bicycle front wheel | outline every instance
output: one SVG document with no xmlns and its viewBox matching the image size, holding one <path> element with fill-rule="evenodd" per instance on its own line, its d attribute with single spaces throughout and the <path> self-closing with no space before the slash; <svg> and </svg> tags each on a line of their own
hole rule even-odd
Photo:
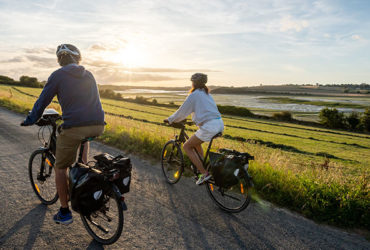
<svg viewBox="0 0 370 250">
<path fill-rule="evenodd" d="M 217 186 L 212 179 L 205 184 L 206 188 L 210 196 L 217 206 L 223 210 L 230 213 L 237 213 L 242 211 L 249 205 L 251 198 L 250 188 L 249 184 L 248 177 L 239 178 L 239 183 L 231 187 L 225 188 Z"/>
<path fill-rule="evenodd" d="M 46 205 L 50 205 L 55 203 L 58 199 L 58 195 L 56 189 L 54 168 L 53 164 L 54 160 L 51 159 L 51 155 L 47 154 L 45 150 L 40 149 L 33 152 L 29 160 L 29 176 L 32 187 L 35 193 L 42 203 Z"/>
<path fill-rule="evenodd" d="M 118 240 L 121 235 L 123 227 L 124 220 L 123 215 L 123 210 L 122 205 L 120 199 L 113 191 L 111 195 L 105 195 L 106 202 L 102 208 L 92 214 L 87 216 L 80 214 L 83 223 L 86 229 L 91 236 L 98 242 L 105 245 L 112 244 Z"/>
<path fill-rule="evenodd" d="M 161 155 L 161 164 L 163 173 L 168 183 L 173 184 L 177 183 L 180 179 L 182 175 L 184 168 L 184 159 L 183 154 L 180 147 L 175 141 L 172 140 L 167 142 L 163 148 Z"/>
</svg>

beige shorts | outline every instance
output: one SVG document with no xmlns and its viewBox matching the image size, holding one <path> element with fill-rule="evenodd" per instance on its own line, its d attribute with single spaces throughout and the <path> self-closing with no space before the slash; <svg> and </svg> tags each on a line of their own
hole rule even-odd
<svg viewBox="0 0 370 250">
<path fill-rule="evenodd" d="M 104 125 L 92 125 L 94 126 L 89 126 L 75 127 L 66 129 L 62 129 L 62 131 L 57 138 L 56 147 L 56 160 L 55 167 L 59 169 L 65 169 L 71 166 L 76 160 L 77 152 L 82 140 L 88 137 L 94 137 L 99 136 L 103 133 L 104 129 Z"/>
</svg>

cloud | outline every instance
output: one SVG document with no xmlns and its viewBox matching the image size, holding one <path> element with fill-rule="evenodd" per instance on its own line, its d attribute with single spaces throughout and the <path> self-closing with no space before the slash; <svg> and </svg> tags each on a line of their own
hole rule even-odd
<svg viewBox="0 0 370 250">
<path fill-rule="evenodd" d="M 114 42 L 112 42 L 105 44 L 98 43 L 94 44 L 93 44 L 87 49 L 90 51 L 98 52 L 103 51 L 116 51 L 123 48 L 127 45 L 127 41 L 123 39 L 118 39 L 118 40 L 113 43 Z"/>
<path fill-rule="evenodd" d="M 95 67 L 100 67 L 115 68 L 119 69 L 123 71 L 137 72 L 158 73 L 165 73 L 163 72 L 170 73 L 168 72 L 175 73 L 198 72 L 220 72 L 216 70 L 206 69 L 190 69 L 170 68 L 166 68 L 144 67 L 124 67 L 122 64 L 110 61 L 103 60 L 97 59 L 99 60 L 85 60 L 84 59 L 83 64 Z"/>
<path fill-rule="evenodd" d="M 52 48 L 48 47 L 50 48 L 28 48 L 24 50 L 26 53 L 31 54 L 44 54 L 42 53 L 51 54 L 55 54 L 56 50 L 57 49 Z"/>
<path fill-rule="evenodd" d="M 28 55 L 26 56 L 25 56 L 28 60 L 34 63 L 34 66 L 42 67 L 47 68 L 55 67 L 57 62 L 57 59 L 55 58 L 44 57 L 32 55 Z"/>
<path fill-rule="evenodd" d="M 3 63 L 13 63 L 24 62 L 24 58 L 20 57 L 21 56 L 18 56 L 8 59 L 0 61 Z"/>
<path fill-rule="evenodd" d="M 350 37 L 354 40 L 358 40 L 356 41 L 362 40 L 362 37 L 359 35 L 355 34 Z"/>
<path fill-rule="evenodd" d="M 146 68 L 134 68 L 130 71 L 137 72 L 172 72 L 174 73 L 179 72 L 177 73 L 184 72 L 219 72 L 219 71 L 207 69 L 186 69 L 168 68 L 150 68 L 144 67 Z"/>
<path fill-rule="evenodd" d="M 89 50 L 96 51 L 106 51 L 107 49 L 107 48 L 99 44 L 94 44 L 90 46 Z"/>
<path fill-rule="evenodd" d="M 305 28 L 309 26 L 309 24 L 307 20 L 296 20 L 294 19 L 290 16 L 286 16 L 282 18 L 280 22 L 280 31 L 284 32 L 292 30 L 294 30 L 297 32 L 299 32 Z"/>
<path fill-rule="evenodd" d="M 178 80 L 179 78 L 170 77 L 170 76 L 159 75 L 147 74 L 135 73 L 131 73 L 114 69 L 108 69 L 104 68 L 99 70 L 94 71 L 94 75 L 95 74 L 98 81 L 103 81 L 101 82 L 110 84 L 117 83 L 138 82 L 157 81 L 161 81 Z"/>
</svg>

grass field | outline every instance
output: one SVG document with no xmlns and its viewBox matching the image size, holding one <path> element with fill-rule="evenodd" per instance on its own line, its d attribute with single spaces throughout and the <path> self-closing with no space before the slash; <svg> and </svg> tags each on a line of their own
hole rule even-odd
<svg viewBox="0 0 370 250">
<path fill-rule="evenodd" d="M 331 107 L 340 108 L 364 109 L 368 107 L 369 106 L 359 104 L 349 103 L 339 102 L 319 101 L 304 100 L 292 98 L 284 97 L 264 97 L 266 98 L 261 98 L 267 100 L 274 102 L 288 104 L 294 103 L 295 104 L 303 104 L 319 106 Z"/>
<path fill-rule="evenodd" d="M 214 145 L 215 150 L 222 147 L 230 148 L 251 153 L 255 158 L 250 167 L 257 191 L 260 196 L 277 204 L 288 207 L 317 220 L 344 226 L 370 228 L 370 173 L 369 169 L 370 161 L 370 135 L 318 128 L 288 123 L 230 116 L 223 116 L 225 126 L 224 137 L 217 140 Z M 107 99 L 102 99 L 103 107 L 106 113 L 106 120 L 108 124 L 105 133 L 100 139 L 104 142 L 135 153 L 145 155 L 159 159 L 162 145 L 178 131 L 162 124 L 163 119 L 170 115 L 175 109 L 126 102 Z M 24 113 L 31 108 L 42 89 L 36 89 L 23 87 L 11 88 L 10 86 L 0 85 L 0 105 Z M 60 111 L 58 104 L 52 103 L 52 107 Z M 191 129 L 197 129 L 194 125 Z"/>
</svg>

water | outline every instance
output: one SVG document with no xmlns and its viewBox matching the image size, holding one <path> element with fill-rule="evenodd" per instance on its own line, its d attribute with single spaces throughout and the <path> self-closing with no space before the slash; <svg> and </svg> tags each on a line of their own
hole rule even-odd
<svg viewBox="0 0 370 250">
<path fill-rule="evenodd" d="M 271 101 L 261 98 L 272 97 L 274 96 L 254 95 L 239 95 L 217 94 L 212 95 L 215 100 L 217 104 L 224 105 L 238 106 L 242 107 L 263 109 L 283 111 L 300 112 L 308 112 L 317 113 L 326 106 L 321 106 L 302 104 L 288 104 L 274 103 Z M 174 101 L 179 102 L 185 99 L 185 96 L 189 93 L 185 91 L 157 90 L 155 89 L 130 89 L 123 91 L 115 91 L 124 95 L 132 95 L 129 97 L 133 97 L 136 95 L 145 94 L 145 97 L 154 98 L 161 98 L 157 95 L 164 95 L 168 97 L 172 96 L 174 97 Z M 370 100 L 360 99 L 359 100 L 355 99 L 342 98 L 338 97 L 333 98 L 311 97 L 289 97 L 292 98 L 301 99 L 315 101 L 321 101 L 340 102 L 361 104 L 366 105 L 370 105 Z M 362 109 L 340 108 L 336 108 L 340 111 L 345 112 L 350 112 L 354 111 L 361 112 L 365 111 Z M 283 96 L 277 96 L 280 97 L 285 97 Z"/>
<path fill-rule="evenodd" d="M 172 94 L 170 93 L 178 94 L 182 94 L 184 95 L 188 92 L 184 91 L 173 91 L 165 90 L 147 89 L 127 89 L 129 90 L 119 91 L 115 91 L 116 93 L 125 94 Z"/>
</svg>

